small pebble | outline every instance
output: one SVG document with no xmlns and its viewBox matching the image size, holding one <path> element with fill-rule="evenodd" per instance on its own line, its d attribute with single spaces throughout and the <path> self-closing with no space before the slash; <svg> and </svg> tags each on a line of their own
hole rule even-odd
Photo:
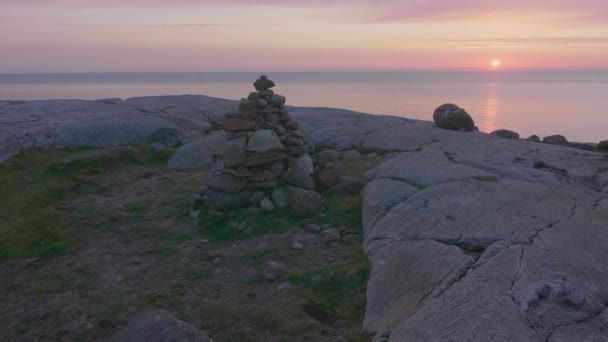
<svg viewBox="0 0 608 342">
<path fill-rule="evenodd" d="M 340 239 L 340 234 L 338 233 L 332 233 L 330 234 L 324 235 L 323 240 L 325 242 L 331 242 L 336 241 Z"/>
<path fill-rule="evenodd" d="M 322 227 L 320 225 L 316 224 L 308 224 L 306 227 L 307 230 L 315 233 L 319 233 L 322 229 Z"/>
<path fill-rule="evenodd" d="M 289 246 L 293 249 L 298 250 L 302 250 L 304 248 L 302 244 L 301 243 L 297 241 L 293 241 L 291 245 Z"/>
</svg>

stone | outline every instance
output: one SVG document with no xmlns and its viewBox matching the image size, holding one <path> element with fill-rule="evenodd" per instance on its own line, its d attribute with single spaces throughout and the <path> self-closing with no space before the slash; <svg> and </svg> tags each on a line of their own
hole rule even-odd
<svg viewBox="0 0 608 342">
<path fill-rule="evenodd" d="M 261 75 L 260 78 L 253 83 L 254 87 L 257 91 L 260 91 L 267 90 L 274 87 L 276 85 L 275 84 L 272 80 L 268 79 L 266 75 Z"/>
<path fill-rule="evenodd" d="M 249 182 L 246 187 L 246 188 L 260 190 L 270 190 L 275 188 L 278 184 L 278 182 Z"/>
<path fill-rule="evenodd" d="M 351 150 L 343 152 L 341 158 L 345 160 L 357 160 L 361 158 L 361 155 L 359 151 L 355 150 Z"/>
<path fill-rule="evenodd" d="M 303 170 L 305 172 L 309 175 L 313 175 L 314 173 L 314 165 L 312 159 L 309 154 L 304 154 L 296 158 L 296 167 Z"/>
<path fill-rule="evenodd" d="M 281 209 L 288 207 L 287 197 L 286 196 L 285 189 L 282 187 L 276 187 L 272 192 L 270 197 L 275 207 Z"/>
<path fill-rule="evenodd" d="M 226 137 L 223 131 L 216 131 L 218 132 L 213 132 L 179 148 L 174 153 L 168 162 L 166 168 L 170 170 L 180 171 L 184 170 L 207 170 L 214 164 L 214 157 L 220 150 L 223 142 L 225 141 Z"/>
<path fill-rule="evenodd" d="M 296 215 L 307 217 L 313 217 L 318 215 L 321 209 L 323 203 L 321 195 L 315 191 L 292 187 L 286 187 L 286 193 L 287 203 L 290 209 L 293 210 Z"/>
<path fill-rule="evenodd" d="M 267 195 L 263 192 L 261 191 L 257 191 L 251 196 L 250 200 L 250 204 L 253 205 L 257 206 L 266 196 Z"/>
<path fill-rule="evenodd" d="M 304 246 L 299 242 L 294 240 L 291 244 L 290 247 L 291 249 L 298 250 L 303 250 Z"/>
<path fill-rule="evenodd" d="M 228 119 L 223 121 L 223 129 L 226 131 L 242 131 L 253 130 L 254 128 L 254 121 L 243 119 Z"/>
<path fill-rule="evenodd" d="M 286 141 L 286 144 L 296 146 L 303 146 L 304 144 L 304 143 L 303 139 L 294 137 L 287 137 Z"/>
<path fill-rule="evenodd" d="M 323 227 L 322 231 L 319 233 L 324 236 L 326 235 L 338 233 L 337 229 L 333 227 L 330 225 L 325 225 L 321 226 Z"/>
<path fill-rule="evenodd" d="M 319 171 L 317 175 L 317 183 L 320 187 L 325 188 L 329 188 L 337 184 L 339 180 L 340 174 L 339 169 L 333 168 L 324 168 Z"/>
<path fill-rule="evenodd" d="M 568 141 L 564 136 L 560 135 L 553 135 L 545 137 L 544 137 L 542 141 L 544 143 L 560 145 L 564 145 L 568 144 Z"/>
<path fill-rule="evenodd" d="M 284 125 L 287 130 L 295 131 L 298 130 L 299 126 L 299 125 L 296 121 L 292 120 L 285 122 Z"/>
<path fill-rule="evenodd" d="M 436 109 L 433 115 L 433 119 L 436 125 L 441 128 L 446 129 L 459 131 L 458 130 L 472 131 L 475 126 L 473 119 L 471 117 L 465 110 L 454 104 L 444 104 Z"/>
<path fill-rule="evenodd" d="M 519 140 L 520 137 L 519 134 L 513 131 L 508 130 L 504 129 L 500 129 L 492 132 L 489 134 L 501 137 L 507 139 Z"/>
<path fill-rule="evenodd" d="M 268 261 L 264 264 L 262 273 L 263 275 L 267 280 L 272 281 L 277 280 L 281 275 L 285 273 L 286 269 L 285 265 L 279 262 L 273 260 L 269 260 L 271 261 Z"/>
<path fill-rule="evenodd" d="M 355 195 L 359 194 L 365 185 L 365 180 L 357 177 L 340 176 L 337 183 L 326 191 L 329 193 L 336 194 L 342 194 Z"/>
<path fill-rule="evenodd" d="M 608 150 L 608 140 L 603 140 L 605 141 L 600 141 L 598 145 L 598 148 L 601 150 Z"/>
<path fill-rule="evenodd" d="M 340 240 L 341 237 L 339 233 L 331 233 L 323 236 L 323 241 L 326 242 L 332 242 Z"/>
<path fill-rule="evenodd" d="M 334 150 L 324 150 L 326 151 L 322 151 L 317 154 L 317 161 L 318 165 L 323 166 L 328 162 L 332 162 L 338 160 L 340 156 L 338 151 Z"/>
<path fill-rule="evenodd" d="M 238 177 L 221 171 L 211 172 L 207 181 L 207 186 L 212 189 L 219 191 L 230 192 L 234 193 L 243 190 L 247 185 L 247 178 Z"/>
<path fill-rule="evenodd" d="M 249 137 L 249 132 L 251 131 L 238 131 L 234 132 L 230 131 L 226 131 L 225 133 L 227 141 L 238 140 Z"/>
<path fill-rule="evenodd" d="M 247 189 L 234 193 L 213 190 L 209 188 L 207 193 L 209 200 L 210 204 L 219 210 L 223 211 L 240 209 L 249 205 L 249 201 L 254 192 L 253 190 Z"/>
<path fill-rule="evenodd" d="M 529 136 L 526 140 L 528 141 L 535 142 L 541 142 L 541 140 L 539 136 L 535 135 L 533 135 Z"/>
<path fill-rule="evenodd" d="M 198 219 L 200 216 L 200 210 L 197 210 L 193 211 L 189 213 L 189 217 L 196 219 Z"/>
<path fill-rule="evenodd" d="M 169 342 L 180 341 L 203 342 L 214 342 L 204 332 L 197 329 L 191 325 L 178 319 L 167 311 L 158 309 L 143 312 L 130 320 L 127 326 L 116 334 L 112 341 L 117 342 Z"/>
<path fill-rule="evenodd" d="M 243 145 L 240 143 L 232 143 L 228 142 L 220 155 L 225 167 L 229 168 L 233 167 L 237 167 L 243 165 L 246 159 L 246 154 Z"/>
<path fill-rule="evenodd" d="M 262 97 L 267 98 L 272 96 L 273 94 L 274 96 L 274 91 L 270 89 L 265 89 L 267 90 L 262 90 L 258 91 L 258 94 Z"/>
<path fill-rule="evenodd" d="M 263 99 L 260 99 L 256 101 L 256 103 L 258 107 L 262 107 L 262 108 L 267 106 L 268 104 L 268 102 L 267 101 Z"/>
<path fill-rule="evenodd" d="M 285 174 L 284 179 L 287 184 L 300 188 L 308 190 L 314 190 L 315 184 L 313 179 L 308 173 L 306 169 L 295 167 L 289 169 Z"/>
<path fill-rule="evenodd" d="M 253 103 L 247 99 L 241 99 L 241 101 L 239 105 L 239 109 L 240 115 L 243 119 L 250 120 L 254 120 L 257 118 L 258 114 L 257 115 L 257 110 L 254 103 Z"/>
<path fill-rule="evenodd" d="M 284 160 L 287 156 L 286 154 L 282 153 L 274 153 L 268 154 L 258 155 L 247 157 L 243 165 L 246 167 L 252 167 L 271 164 L 280 161 Z"/>
<path fill-rule="evenodd" d="M 249 226 L 246 221 L 242 221 L 238 223 L 235 228 L 236 228 L 237 231 L 242 232 L 248 229 L 249 227 Z"/>
<path fill-rule="evenodd" d="M 283 151 L 284 148 L 277 136 L 272 131 L 268 130 L 258 130 L 249 140 L 247 145 L 246 150 L 252 152 L 276 152 Z"/>
<path fill-rule="evenodd" d="M 304 146 L 300 146 L 288 145 L 287 148 L 288 153 L 292 155 L 298 156 L 309 153 L 309 147 L 305 145 Z"/>
<path fill-rule="evenodd" d="M 280 118 L 278 114 L 272 113 L 270 115 L 269 113 L 266 117 L 267 122 L 271 123 L 271 124 L 275 125 L 275 132 L 276 130 L 276 124 L 277 126 L 280 122 Z"/>
<path fill-rule="evenodd" d="M 265 211 L 267 212 L 271 212 L 274 210 L 274 206 L 272 202 L 268 197 L 264 197 L 260 202 L 260 208 Z"/>
<path fill-rule="evenodd" d="M 317 224 L 311 223 L 306 226 L 306 229 L 311 232 L 318 233 L 320 233 L 322 231 L 322 227 L 321 226 Z"/>
<path fill-rule="evenodd" d="M 227 168 L 225 167 L 218 170 L 222 173 L 230 175 L 241 178 L 248 178 L 253 176 L 253 173 L 251 172 L 247 169 L 243 167 L 239 167 L 238 169 L 232 168 Z"/>
<path fill-rule="evenodd" d="M 286 97 L 276 94 L 275 94 L 271 96 L 269 100 L 270 103 L 273 104 L 281 106 L 285 104 L 286 102 Z"/>
</svg>

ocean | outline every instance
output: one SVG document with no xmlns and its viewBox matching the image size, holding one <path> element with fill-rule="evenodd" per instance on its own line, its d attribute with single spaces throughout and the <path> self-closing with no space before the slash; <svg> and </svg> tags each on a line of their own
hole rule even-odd
<svg viewBox="0 0 608 342">
<path fill-rule="evenodd" d="M 555 71 L 433 72 L 412 71 L 408 72 L 270 72 L 266 74 L 277 83 L 276 92 L 287 97 L 289 105 L 300 106 L 345 108 L 374 114 L 387 114 L 431 121 L 434 109 L 444 103 L 454 103 L 466 109 L 472 116 L 481 131 L 488 132 L 498 129 L 508 129 L 518 132 L 524 138 L 532 134 L 541 136 L 562 134 L 571 141 L 584 142 L 595 142 L 608 139 L 608 107 L 605 103 L 608 99 L 608 71 Z M 0 74 L 0 100 L 75 99 L 95 99 L 113 97 L 125 98 L 139 96 L 197 94 L 237 100 L 253 91 L 252 82 L 261 74 L 249 72 L 205 72 L 201 73 L 124 73 L 86 74 Z"/>
</svg>

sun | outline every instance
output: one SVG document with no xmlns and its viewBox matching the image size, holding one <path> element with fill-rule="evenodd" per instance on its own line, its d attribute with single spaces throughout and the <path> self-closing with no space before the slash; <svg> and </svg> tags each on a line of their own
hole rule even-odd
<svg viewBox="0 0 608 342">
<path fill-rule="evenodd" d="M 494 59 L 492 59 L 490 63 L 491 67 L 496 68 L 498 68 L 502 66 L 502 61 L 500 59 L 496 58 Z"/>
</svg>

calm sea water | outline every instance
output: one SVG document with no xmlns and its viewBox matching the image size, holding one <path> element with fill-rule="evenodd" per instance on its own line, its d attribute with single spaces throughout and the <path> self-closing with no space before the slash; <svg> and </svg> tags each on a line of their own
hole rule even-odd
<svg viewBox="0 0 608 342">
<path fill-rule="evenodd" d="M 533 134 L 541 135 L 562 134 L 572 141 L 596 141 L 608 139 L 608 108 L 605 104 L 608 99 L 608 71 L 537 71 L 533 72 L 306 72 L 299 73 L 277 72 L 268 74 L 277 84 L 275 91 L 287 97 L 289 105 L 336 107 L 377 114 L 388 114 L 432 121 L 432 113 L 437 106 L 447 102 L 457 103 L 471 114 L 482 131 L 488 132 L 501 128 L 517 131 L 524 137 Z M 106 74 L 0 74 L 0 99 L 23 100 L 67 98 L 92 99 L 112 97 L 126 98 L 135 96 L 158 95 L 197 94 L 239 100 L 253 90 L 251 84 L 260 73 L 219 73 L 128 73 Z"/>
</svg>

